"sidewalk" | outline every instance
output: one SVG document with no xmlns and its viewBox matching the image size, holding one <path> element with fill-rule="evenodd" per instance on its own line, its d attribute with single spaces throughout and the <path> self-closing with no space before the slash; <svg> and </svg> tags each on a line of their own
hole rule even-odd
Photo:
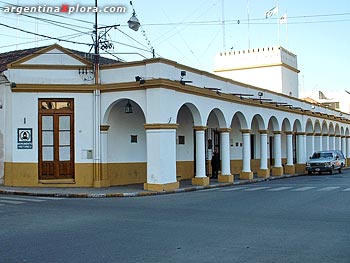
<svg viewBox="0 0 350 263">
<path fill-rule="evenodd" d="M 277 177 L 270 177 L 266 179 L 262 178 L 255 178 L 251 180 L 240 180 L 239 176 L 235 176 L 233 183 L 220 183 L 215 179 L 210 179 L 210 185 L 206 186 L 195 186 L 191 184 L 191 180 L 186 180 L 180 181 L 180 188 L 174 190 L 158 192 L 143 190 L 143 184 L 136 184 L 124 186 L 116 186 L 105 188 L 70 188 L 28 187 L 12 187 L 0 185 L 0 194 L 34 196 L 59 197 L 82 198 L 96 198 L 119 197 L 135 197 L 166 194 L 179 193 L 207 189 L 225 187 L 236 185 L 249 184 L 272 180 L 288 178 L 299 176 L 303 176 L 305 174 L 294 174 L 292 175 L 284 175 Z"/>
</svg>

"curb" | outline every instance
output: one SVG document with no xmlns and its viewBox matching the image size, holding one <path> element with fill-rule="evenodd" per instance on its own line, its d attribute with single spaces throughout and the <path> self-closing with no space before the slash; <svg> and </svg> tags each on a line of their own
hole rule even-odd
<svg viewBox="0 0 350 263">
<path fill-rule="evenodd" d="M 146 192 L 137 192 L 115 193 L 41 193 L 31 192 L 12 190 L 0 190 L 0 194 L 9 195 L 34 196 L 41 197 L 74 198 L 100 198 L 135 197 L 142 197 L 158 195 L 173 194 L 211 189 L 241 185 L 251 184 L 273 180 L 277 180 L 295 177 L 303 176 L 307 176 L 307 174 L 294 174 L 290 175 L 284 175 L 276 177 L 262 178 L 256 178 L 240 182 L 226 183 L 217 183 L 212 185 L 204 186 L 191 186 L 172 190 L 156 192 L 152 191 Z"/>
</svg>

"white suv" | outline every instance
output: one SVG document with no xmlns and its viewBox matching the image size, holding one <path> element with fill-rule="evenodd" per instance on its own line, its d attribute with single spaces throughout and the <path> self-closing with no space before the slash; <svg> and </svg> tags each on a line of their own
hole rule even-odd
<svg viewBox="0 0 350 263">
<path fill-rule="evenodd" d="M 345 158 L 341 150 L 329 150 L 327 151 L 319 151 L 314 153 L 306 163 L 306 169 L 309 175 L 313 173 L 314 172 L 322 173 L 323 172 L 328 172 L 332 175 L 336 169 L 337 170 L 341 173 L 342 169 L 345 165 Z"/>
</svg>

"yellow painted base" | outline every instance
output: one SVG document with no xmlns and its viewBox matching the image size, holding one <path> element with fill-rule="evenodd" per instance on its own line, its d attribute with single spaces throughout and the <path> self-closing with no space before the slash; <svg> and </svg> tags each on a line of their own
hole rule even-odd
<svg viewBox="0 0 350 263">
<path fill-rule="evenodd" d="M 95 181 L 93 183 L 93 187 L 95 188 L 99 188 L 110 187 L 111 185 L 110 186 L 110 181 L 107 179 L 103 180 L 101 180 Z"/>
<path fill-rule="evenodd" d="M 194 177 L 196 178 L 192 178 L 192 185 L 207 186 L 210 184 L 210 180 L 209 177 L 204 177 L 198 178 Z"/>
<path fill-rule="evenodd" d="M 157 192 L 166 191 L 177 189 L 178 189 L 180 185 L 179 182 L 173 182 L 175 183 L 160 184 L 156 184 L 144 183 L 144 190 L 155 191 Z"/>
<path fill-rule="evenodd" d="M 253 179 L 253 172 L 245 172 L 241 171 L 240 174 L 240 179 L 246 180 L 250 180 Z"/>
<path fill-rule="evenodd" d="M 194 161 L 177 161 L 176 164 L 177 181 L 178 180 L 183 180 L 190 179 L 194 177 Z"/>
<path fill-rule="evenodd" d="M 257 173 L 257 176 L 260 178 L 269 178 L 270 176 L 270 169 L 259 169 Z"/>
<path fill-rule="evenodd" d="M 283 174 L 283 167 L 272 167 L 272 175 L 275 176 L 282 176 Z"/>
<path fill-rule="evenodd" d="M 219 173 L 218 178 L 218 182 L 223 183 L 232 183 L 234 180 L 234 176 L 232 175 L 220 175 Z"/>
<path fill-rule="evenodd" d="M 107 175 L 104 176 L 103 179 L 110 179 L 110 186 L 126 185 L 133 184 L 141 184 L 147 182 L 147 162 L 141 162 L 139 163 L 111 163 L 103 164 L 102 167 L 106 166 L 106 168 L 102 168 L 106 171 Z"/>
<path fill-rule="evenodd" d="M 285 168 L 285 174 L 295 174 L 295 166 L 293 165 L 286 165 Z"/>
<path fill-rule="evenodd" d="M 298 173 L 305 173 L 306 171 L 306 165 L 304 164 L 295 164 L 295 172 Z"/>
</svg>

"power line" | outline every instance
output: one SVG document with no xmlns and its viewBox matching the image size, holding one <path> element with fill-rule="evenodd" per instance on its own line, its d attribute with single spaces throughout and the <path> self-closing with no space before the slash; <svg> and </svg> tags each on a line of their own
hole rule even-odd
<svg viewBox="0 0 350 263">
<path fill-rule="evenodd" d="M 78 44 L 90 46 L 92 45 L 90 44 L 74 41 L 66 40 L 60 38 L 48 36 L 46 35 L 40 34 L 25 30 L 15 27 L 10 26 L 2 23 L 0 23 L 0 26 L 2 26 L 15 30 L 21 31 L 21 32 L 34 35 L 46 38 L 59 41 L 66 42 L 74 44 Z"/>
<path fill-rule="evenodd" d="M 179 22 L 157 23 L 153 23 L 143 24 L 143 26 L 164 26 L 185 25 L 222 25 L 222 20 L 205 20 L 203 21 L 197 21 Z M 327 17 L 346 16 L 350 15 L 350 13 L 334 13 L 332 14 L 308 15 L 294 16 L 288 16 L 288 20 L 292 19 L 309 18 Z M 235 23 L 239 22 L 243 23 L 248 21 L 247 19 L 228 19 L 230 20 L 225 20 L 225 23 Z M 264 18 L 260 18 L 250 19 L 249 21 L 267 21 L 266 20 L 265 16 Z M 349 19 L 337 20 L 327 20 L 330 22 L 337 22 L 350 21 L 350 17 Z M 325 22 L 322 20 L 320 21 L 312 21 L 315 23 L 319 22 L 321 23 Z M 269 18 L 273 20 L 279 19 L 280 18 Z M 307 22 L 296 22 L 299 23 L 309 23 Z M 263 23 L 266 24 L 270 24 L 268 23 Z M 126 25 L 121 25 L 124 26 L 128 26 Z"/>
</svg>

